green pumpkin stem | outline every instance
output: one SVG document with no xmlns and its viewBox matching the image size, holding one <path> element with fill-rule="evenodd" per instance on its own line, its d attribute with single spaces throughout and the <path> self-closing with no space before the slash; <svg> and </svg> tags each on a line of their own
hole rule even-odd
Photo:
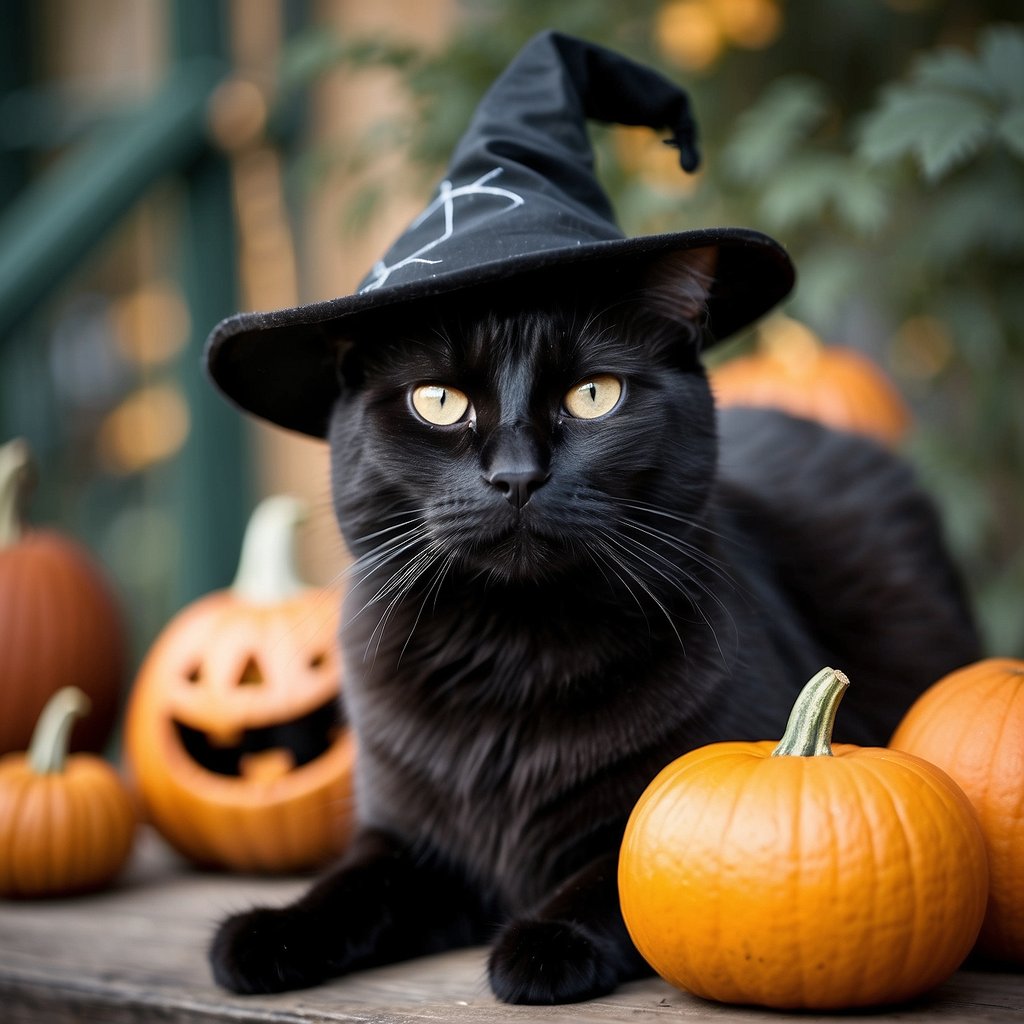
<svg viewBox="0 0 1024 1024">
<path fill-rule="evenodd" d="M 238 569 L 231 589 L 239 598 L 253 602 L 270 604 L 288 599 L 307 589 L 308 585 L 299 575 L 295 558 L 295 535 L 297 526 L 306 516 L 306 505 L 298 499 L 287 495 L 274 495 L 263 500 L 252 513 L 244 535 Z"/>
<path fill-rule="evenodd" d="M 89 698 L 78 687 L 68 686 L 57 691 L 45 705 L 35 726 L 27 755 L 30 768 L 36 775 L 60 773 L 64 770 L 68 754 L 68 740 L 76 719 L 88 713 L 90 706 Z"/>
<path fill-rule="evenodd" d="M 807 682 L 796 699 L 784 735 L 770 756 L 832 756 L 831 740 L 837 709 L 849 684 L 849 679 L 843 672 L 826 667 L 822 669 Z"/>
<path fill-rule="evenodd" d="M 28 443 L 19 437 L 0 446 L 0 548 L 12 545 L 20 539 L 23 531 L 21 513 L 24 497 L 33 476 L 33 462 Z"/>
</svg>

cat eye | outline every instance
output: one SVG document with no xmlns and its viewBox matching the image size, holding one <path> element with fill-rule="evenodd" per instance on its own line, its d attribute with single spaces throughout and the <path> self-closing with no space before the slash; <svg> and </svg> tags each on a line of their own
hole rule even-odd
<svg viewBox="0 0 1024 1024">
<path fill-rule="evenodd" d="M 444 426 L 456 423 L 463 418 L 469 406 L 469 398 L 458 389 L 436 384 L 427 384 L 415 387 L 411 393 L 411 402 L 415 411 L 422 419 L 431 424 Z"/>
<path fill-rule="evenodd" d="M 564 402 L 566 410 L 574 417 L 582 419 L 596 419 L 609 413 L 618 403 L 622 393 L 622 383 L 618 378 L 611 375 L 603 374 L 587 378 L 577 384 L 565 395 Z"/>
</svg>

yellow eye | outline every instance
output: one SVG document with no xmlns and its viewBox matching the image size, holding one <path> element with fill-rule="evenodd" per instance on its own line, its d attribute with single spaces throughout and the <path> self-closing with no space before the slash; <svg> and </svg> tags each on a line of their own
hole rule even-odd
<svg viewBox="0 0 1024 1024">
<path fill-rule="evenodd" d="M 465 414 L 469 405 L 468 397 L 458 389 L 434 384 L 427 384 L 414 388 L 411 397 L 412 405 L 419 416 L 429 423 L 437 425 L 449 425 L 458 422 Z"/>
<path fill-rule="evenodd" d="M 605 415 L 617 405 L 622 392 L 622 385 L 619 379 L 611 375 L 603 374 L 587 378 L 575 385 L 566 395 L 564 399 L 566 410 L 574 417 L 584 419 L 594 419 Z"/>
</svg>

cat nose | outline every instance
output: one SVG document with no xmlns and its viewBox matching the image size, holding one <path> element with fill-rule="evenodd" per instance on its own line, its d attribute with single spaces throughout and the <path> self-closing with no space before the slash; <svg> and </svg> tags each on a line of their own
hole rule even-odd
<svg viewBox="0 0 1024 1024">
<path fill-rule="evenodd" d="M 548 468 L 549 454 L 526 424 L 517 423 L 497 428 L 485 450 L 483 479 L 498 490 L 516 509 L 522 509 L 529 501 L 538 488 L 544 484 L 550 475 Z"/>
<path fill-rule="evenodd" d="M 485 478 L 487 482 L 494 486 L 518 509 L 522 509 L 530 499 L 535 491 L 548 479 L 549 473 L 535 466 L 523 469 L 504 469 L 488 474 Z"/>
</svg>

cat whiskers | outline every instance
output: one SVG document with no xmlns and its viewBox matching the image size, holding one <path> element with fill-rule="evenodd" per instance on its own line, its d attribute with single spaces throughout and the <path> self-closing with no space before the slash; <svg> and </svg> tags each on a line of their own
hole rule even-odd
<svg viewBox="0 0 1024 1024">
<path fill-rule="evenodd" d="M 435 543 L 431 539 L 425 517 L 416 513 L 407 513 L 407 518 L 401 522 L 364 536 L 362 540 L 371 540 L 382 536 L 387 538 L 360 556 L 349 566 L 344 575 L 350 582 L 353 591 L 376 575 L 385 573 L 393 566 L 398 565 L 384 582 L 376 586 L 376 590 L 357 610 L 346 617 L 345 625 L 352 623 L 371 607 L 389 600 L 368 641 L 363 657 L 368 657 L 375 638 L 379 649 L 387 621 L 405 593 L 415 582 L 420 570 L 425 572 L 433 558 Z"/>
<path fill-rule="evenodd" d="M 605 495 L 604 499 L 613 501 L 620 510 L 616 530 L 601 529 L 603 555 L 618 567 L 619 580 L 625 586 L 624 572 L 661 611 L 678 638 L 680 634 L 671 612 L 666 587 L 682 596 L 693 611 L 707 625 L 725 665 L 729 662 L 707 605 L 709 601 L 718 606 L 731 628 L 734 648 L 738 640 L 738 629 L 729 607 L 710 584 L 712 576 L 732 590 L 739 587 L 723 563 L 702 546 L 675 532 L 652 525 L 646 518 L 656 516 L 679 524 L 689 531 L 699 531 L 711 537 L 723 536 L 698 519 L 645 502 Z M 629 587 L 632 598 L 637 601 L 637 596 Z"/>
<path fill-rule="evenodd" d="M 650 586 L 622 556 L 623 551 L 635 558 L 610 531 L 601 530 L 592 539 L 623 586 L 637 604 L 643 614 L 650 629 L 650 621 L 642 603 L 621 573 L 627 575 L 639 589 L 643 591 L 662 613 L 685 653 L 685 645 L 669 611 Z M 601 565 L 594 559 L 596 564 Z"/>
<path fill-rule="evenodd" d="M 388 624 L 395 611 L 432 568 L 436 572 L 427 589 L 411 629 L 399 654 L 399 664 L 432 593 L 436 597 L 455 556 L 431 536 L 426 517 L 417 510 L 410 511 L 402 521 L 362 537 L 364 541 L 384 537 L 383 541 L 356 560 L 348 571 L 356 586 L 365 583 L 377 574 L 382 575 L 394 566 L 394 571 L 380 584 L 372 594 L 346 622 L 352 622 L 372 606 L 384 607 L 366 643 L 364 660 L 378 655 L 386 633 Z"/>
<path fill-rule="evenodd" d="M 632 543 L 676 569 L 689 585 L 695 586 L 723 611 L 732 631 L 733 649 L 738 648 L 739 632 L 729 607 L 722 600 L 714 590 L 694 575 L 650 547 L 635 539 L 629 539 Z M 707 626 L 722 658 L 723 665 L 727 667 L 730 663 L 716 629 L 700 601 L 695 598 L 685 586 L 676 582 L 677 589 L 689 600 L 691 606 Z"/>
<path fill-rule="evenodd" d="M 692 530 L 700 531 L 723 540 L 725 535 L 713 529 L 701 520 L 653 504 L 620 498 L 610 498 L 619 506 L 625 508 L 669 519 L 687 527 Z"/>
<path fill-rule="evenodd" d="M 455 553 L 450 553 L 445 556 L 435 574 L 434 578 L 427 588 L 409 633 L 401 650 L 396 664 L 400 665 L 405 653 L 421 619 L 425 608 L 433 592 L 435 607 L 445 577 L 455 560 Z M 425 571 L 421 575 L 425 575 Z"/>
<path fill-rule="evenodd" d="M 727 571 L 726 564 L 701 547 L 673 533 L 667 532 L 627 514 L 619 520 L 620 524 L 647 535 L 673 549 L 691 561 L 712 573 L 731 589 L 738 590 L 740 586 L 732 575 Z M 703 532 L 711 537 L 725 539 L 725 535 L 711 528 L 701 521 L 651 504 L 621 499 L 614 499 L 620 507 L 663 517 L 677 522 L 691 530 Z M 687 574 L 689 579 L 709 596 L 717 600 L 717 596 L 696 577 Z"/>
<path fill-rule="evenodd" d="M 384 564 L 394 560 L 416 545 L 429 540 L 425 517 L 417 515 L 393 526 L 359 538 L 359 542 L 370 540 L 398 530 L 402 532 L 381 542 L 373 548 L 356 558 L 343 574 L 343 580 L 353 580 L 356 585 L 365 581 Z"/>
<path fill-rule="evenodd" d="M 696 564 L 706 569 L 730 587 L 735 588 L 735 581 L 724 568 L 724 564 L 698 546 L 674 535 L 625 516 L 618 521 L 622 526 L 648 536 L 674 550 Z M 688 578 L 709 596 L 714 596 L 713 592 L 699 579 L 687 573 Z"/>
<path fill-rule="evenodd" d="M 390 599 L 367 642 L 364 658 L 368 655 L 370 648 L 374 646 L 374 660 L 379 652 L 388 623 L 394 611 L 431 567 L 437 563 L 445 553 L 445 549 L 439 544 L 433 541 L 428 541 L 426 546 L 395 572 L 389 579 L 364 606 L 381 603 L 390 596 Z M 409 642 L 408 638 L 402 649 L 403 654 Z"/>
</svg>

